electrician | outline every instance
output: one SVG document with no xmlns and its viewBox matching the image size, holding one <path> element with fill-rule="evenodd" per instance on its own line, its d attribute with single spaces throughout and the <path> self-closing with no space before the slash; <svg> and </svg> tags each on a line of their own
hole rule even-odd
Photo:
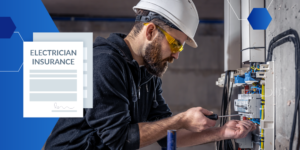
<svg viewBox="0 0 300 150">
<path fill-rule="evenodd" d="M 215 127 L 216 121 L 208 119 L 205 115 L 212 115 L 212 112 L 200 107 L 191 108 L 186 111 L 173 116 L 162 95 L 162 86 L 161 77 L 167 69 L 167 65 L 177 59 L 185 44 L 195 48 L 197 47 L 194 37 L 199 23 L 198 14 L 194 4 L 192 0 L 142 0 L 133 8 L 136 14 L 136 21 L 133 28 L 128 35 L 112 33 L 107 39 L 99 37 L 94 42 L 93 97 L 93 109 L 84 109 L 84 118 L 60 118 L 53 130 L 46 143 L 46 150 L 76 149 L 77 150 L 95 150 L 93 149 L 106 150 L 110 149 L 115 150 L 123 149 L 126 150 L 138 149 L 157 142 L 163 147 L 166 147 L 166 138 L 167 130 L 173 129 L 177 130 L 177 147 L 183 147 L 197 145 L 220 140 L 242 138 L 246 136 L 250 131 L 255 129 L 255 124 L 248 120 L 242 121 L 230 121 L 221 127 Z"/>
</svg>

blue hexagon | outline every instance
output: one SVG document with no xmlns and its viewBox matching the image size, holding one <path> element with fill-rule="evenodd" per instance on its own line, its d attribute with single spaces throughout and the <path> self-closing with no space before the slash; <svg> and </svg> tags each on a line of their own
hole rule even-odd
<svg viewBox="0 0 300 150">
<path fill-rule="evenodd" d="M 253 8 L 253 9 L 248 18 L 248 20 L 254 30 L 266 30 L 270 23 L 272 19 L 272 18 L 269 13 L 267 9 L 265 8 Z"/>
<path fill-rule="evenodd" d="M 0 38 L 11 38 L 11 37 L 14 32 L 16 28 L 16 27 L 11 18 L 9 17 L 0 17 Z"/>
</svg>

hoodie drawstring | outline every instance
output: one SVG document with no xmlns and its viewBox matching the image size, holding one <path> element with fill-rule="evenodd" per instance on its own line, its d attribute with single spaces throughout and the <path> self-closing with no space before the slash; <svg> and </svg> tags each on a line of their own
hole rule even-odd
<svg viewBox="0 0 300 150">
<path fill-rule="evenodd" d="M 156 99 L 156 89 L 155 84 L 155 80 L 153 77 L 154 91 L 154 97 L 153 104 L 153 108 L 157 108 L 158 107 L 158 103 Z"/>
</svg>

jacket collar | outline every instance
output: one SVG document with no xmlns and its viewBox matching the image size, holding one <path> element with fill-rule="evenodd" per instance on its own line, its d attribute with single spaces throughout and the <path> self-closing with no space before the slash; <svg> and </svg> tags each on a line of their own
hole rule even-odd
<svg viewBox="0 0 300 150">
<path fill-rule="evenodd" d="M 124 37 L 125 39 L 127 35 L 120 33 L 113 33 L 106 39 L 113 43 L 112 47 L 113 46 L 116 50 L 117 49 L 120 54 L 124 57 L 126 57 L 126 60 L 129 61 L 133 61 L 133 58 L 130 50 L 127 44 L 124 40 Z"/>
</svg>

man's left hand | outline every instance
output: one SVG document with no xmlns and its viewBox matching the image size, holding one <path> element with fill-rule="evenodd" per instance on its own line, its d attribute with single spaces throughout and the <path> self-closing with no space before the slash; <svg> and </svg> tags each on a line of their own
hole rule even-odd
<svg viewBox="0 0 300 150">
<path fill-rule="evenodd" d="M 248 120 L 238 121 L 240 120 L 232 120 L 228 122 L 223 126 L 221 128 L 222 137 L 225 139 L 235 139 L 247 137 L 245 136 L 251 131 L 255 130 L 256 128 L 256 126 L 252 121 Z"/>
</svg>

